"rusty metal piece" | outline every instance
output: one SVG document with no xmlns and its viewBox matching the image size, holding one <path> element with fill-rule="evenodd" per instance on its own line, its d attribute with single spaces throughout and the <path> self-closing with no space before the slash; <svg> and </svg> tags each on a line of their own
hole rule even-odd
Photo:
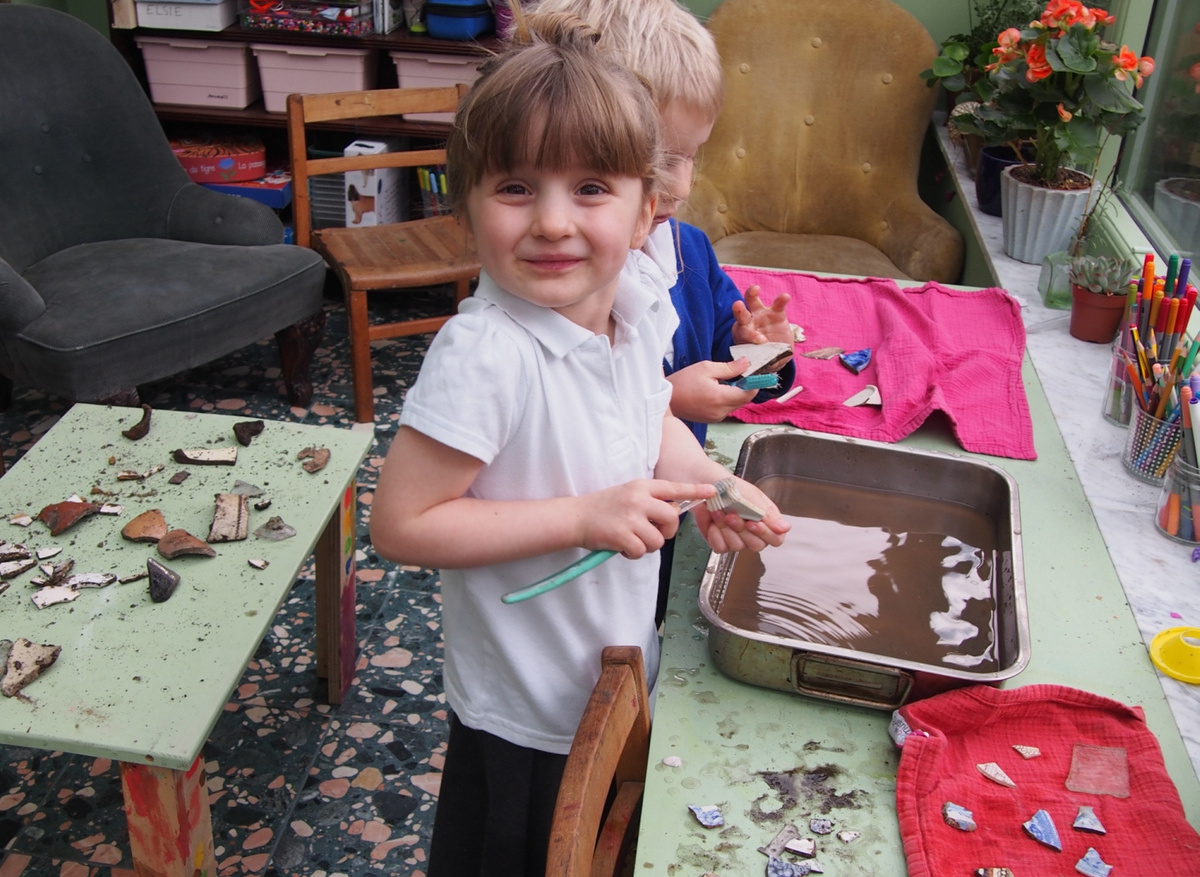
<svg viewBox="0 0 1200 877">
<path fill-rule="evenodd" d="M 177 449 L 172 454 L 174 461 L 182 464 L 207 465 L 235 465 L 237 458 L 237 446 L 231 446 L 223 448 L 209 448 Z"/>
<path fill-rule="evenodd" d="M 131 440 L 137 441 L 146 436 L 149 432 L 151 420 L 151 406 L 147 404 L 142 404 L 141 407 L 143 413 L 140 421 L 132 427 L 122 431 L 122 435 Z"/>
<path fill-rule="evenodd" d="M 233 425 L 233 431 L 238 443 L 244 446 L 249 446 L 253 438 L 262 433 L 265 425 L 262 420 L 240 422 Z"/>
<path fill-rule="evenodd" d="M 126 540 L 137 542 L 158 542 L 170 530 L 160 509 L 155 508 L 146 511 L 133 518 L 122 528 L 121 533 Z"/>
<path fill-rule="evenodd" d="M 319 448 L 310 446 L 305 448 L 297 454 L 297 459 L 304 460 L 303 467 L 308 473 L 316 473 L 325 467 L 330 459 L 331 453 L 328 448 Z"/>
<path fill-rule="evenodd" d="M 158 553 L 165 558 L 170 560 L 183 555 L 198 555 L 210 557 L 216 556 L 216 552 L 208 544 L 182 529 L 174 529 L 163 535 L 158 542 Z"/>
<path fill-rule="evenodd" d="M 59 535 L 82 520 L 100 511 L 101 506 L 93 503 L 78 501 L 65 501 L 44 507 L 36 517 L 49 527 L 51 535 L 55 536 Z"/>
<path fill-rule="evenodd" d="M 61 646 L 50 644 L 36 644 L 22 636 L 12 643 L 5 665 L 5 672 L 0 684 L 0 693 L 7 697 L 13 697 L 23 688 L 36 679 L 47 669 L 55 663 L 61 652 Z"/>
<path fill-rule="evenodd" d="M 219 493 L 214 496 L 216 501 L 214 515 L 207 541 L 213 543 L 240 541 L 247 538 L 249 518 L 249 497 L 243 494 L 231 493 Z"/>
</svg>

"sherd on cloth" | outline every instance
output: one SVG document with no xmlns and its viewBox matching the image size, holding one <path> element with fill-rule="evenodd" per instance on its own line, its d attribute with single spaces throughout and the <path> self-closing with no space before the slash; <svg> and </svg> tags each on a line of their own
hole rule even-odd
<svg viewBox="0 0 1200 877">
<path fill-rule="evenodd" d="M 842 279 L 754 268 L 730 267 L 725 269 L 741 290 L 758 283 L 767 305 L 783 292 L 789 293 L 788 318 L 803 329 L 807 340 L 796 344 L 797 382 L 805 389 L 784 403 L 772 401 L 745 406 L 731 416 L 746 423 L 788 423 L 807 429 L 886 442 L 899 441 L 919 427 L 934 410 L 944 411 L 962 448 L 972 452 L 1021 459 L 1035 459 L 1032 424 L 1021 374 L 1026 337 L 1017 302 L 1002 289 L 954 290 L 933 282 L 903 290 L 890 278 Z M 804 358 L 803 353 L 833 346 L 849 352 L 871 347 L 871 361 L 857 376 L 837 360 Z M 843 403 L 869 383 L 879 387 L 883 407 L 847 407 Z"/>
<path fill-rule="evenodd" d="M 1091 846 L 1113 870 L 1112 877 L 1195 877 L 1200 874 L 1200 836 L 1185 818 L 1180 797 L 1165 768 L 1158 742 L 1146 725 L 1142 710 L 1091 693 L 1063 686 L 1042 684 L 1004 690 L 981 685 L 955 690 L 904 706 L 898 711 L 912 730 L 903 744 L 897 779 L 897 813 L 910 877 L 938 877 L 973 874 L 978 867 L 1009 867 L 1017 876 L 1075 874 L 1075 865 Z M 1076 745 L 1123 749 L 1128 776 L 1128 797 L 1070 791 L 1066 785 Z M 1049 812 L 1063 846 L 1061 853 L 1032 839 L 1022 826 L 1040 809 Z M 949 801 L 971 810 L 978 829 L 966 833 L 944 822 L 941 807 Z M 1092 807 L 1107 834 L 1086 833 L 1071 827 L 1082 804 Z M 1016 785 L 1009 789 L 982 776 L 976 765 L 995 761 Z M 1039 747 L 1041 755 L 1027 760 L 1012 747 L 1018 745 Z"/>
</svg>

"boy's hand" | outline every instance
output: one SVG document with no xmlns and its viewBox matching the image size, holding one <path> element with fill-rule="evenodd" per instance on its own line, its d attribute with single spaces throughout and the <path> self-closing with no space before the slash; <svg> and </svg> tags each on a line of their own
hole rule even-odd
<svg viewBox="0 0 1200 877">
<path fill-rule="evenodd" d="M 590 550 L 614 550 L 633 560 L 661 548 L 666 539 L 673 537 L 678 529 L 680 512 L 678 506 L 671 504 L 693 499 L 705 499 L 716 494 L 713 484 L 676 482 L 661 480 L 640 479 L 578 497 L 582 528 L 581 545 Z"/>
<path fill-rule="evenodd" d="M 779 342 L 790 343 L 794 341 L 790 322 L 787 316 L 786 308 L 791 296 L 783 292 L 777 297 L 769 308 L 764 305 L 760 296 L 760 287 L 756 285 L 748 288 L 745 294 L 745 302 L 734 302 L 733 311 L 736 323 L 732 328 L 732 335 L 735 342 L 740 344 L 749 343 Z"/>
<path fill-rule="evenodd" d="M 762 521 L 748 521 L 730 512 L 709 512 L 705 506 L 698 507 L 694 512 L 699 529 L 712 550 L 719 553 L 744 550 L 760 551 L 769 546 L 780 546 L 791 525 L 783 516 L 777 506 L 757 487 L 738 477 L 736 481 L 738 490 L 747 501 L 766 512 Z"/>
<path fill-rule="evenodd" d="M 758 390 L 743 390 L 720 382 L 739 378 L 749 363 L 744 357 L 729 363 L 709 361 L 699 362 L 670 374 L 667 379 L 672 385 L 671 410 L 674 415 L 685 420 L 704 423 L 716 423 L 722 421 L 732 412 L 752 401 Z"/>
</svg>

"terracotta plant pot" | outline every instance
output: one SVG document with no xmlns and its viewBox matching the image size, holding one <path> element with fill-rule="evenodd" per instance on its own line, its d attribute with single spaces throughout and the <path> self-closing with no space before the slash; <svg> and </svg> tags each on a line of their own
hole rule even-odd
<svg viewBox="0 0 1200 877">
<path fill-rule="evenodd" d="M 1092 292 L 1084 287 L 1072 285 L 1072 304 L 1069 327 L 1070 335 L 1080 340 L 1098 343 L 1109 343 L 1113 341 L 1125 311 L 1128 297 L 1121 295 L 1106 295 Z"/>
</svg>

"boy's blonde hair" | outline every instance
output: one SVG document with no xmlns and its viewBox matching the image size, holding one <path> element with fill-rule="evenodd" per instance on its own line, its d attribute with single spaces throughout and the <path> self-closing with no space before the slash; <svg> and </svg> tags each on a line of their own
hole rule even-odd
<svg viewBox="0 0 1200 877">
<path fill-rule="evenodd" d="M 576 15 L 601 33 L 600 45 L 618 60 L 645 78 L 654 90 L 658 106 L 662 109 L 677 100 L 715 121 L 721 109 L 724 96 L 724 83 L 720 57 L 713 37 L 687 8 L 674 0 L 541 0 L 535 8 L 539 12 L 567 12 Z"/>
<path fill-rule="evenodd" d="M 652 91 L 644 80 L 597 48 L 598 32 L 575 16 L 557 13 L 519 15 L 518 31 L 508 49 L 481 65 L 480 75 L 457 110 L 447 144 L 448 194 L 451 210 L 462 213 L 470 190 L 486 173 L 504 172 L 524 164 L 555 171 L 578 165 L 604 173 L 641 178 L 648 196 L 659 192 L 662 167 L 658 113 Z"/>
</svg>

